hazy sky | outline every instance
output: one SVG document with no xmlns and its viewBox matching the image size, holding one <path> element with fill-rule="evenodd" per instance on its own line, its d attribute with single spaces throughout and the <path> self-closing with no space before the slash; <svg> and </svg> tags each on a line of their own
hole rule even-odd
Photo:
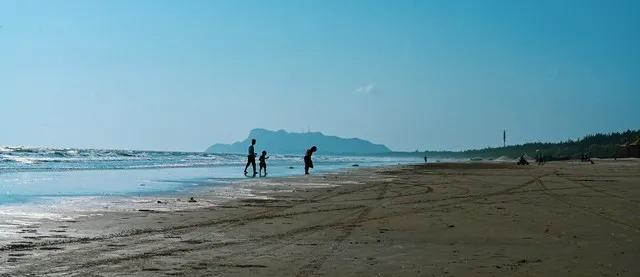
<svg viewBox="0 0 640 277">
<path fill-rule="evenodd" d="M 50 1 L 0 0 L 0 145 L 53 146 L 201 151 L 214 142 L 231 142 L 243 139 L 253 127 L 294 131 L 312 130 L 334 135 L 365 138 L 397 150 L 434 149 L 461 149 L 501 145 L 502 130 L 507 128 L 509 143 L 564 140 L 590 133 L 640 128 L 640 1 L 343 1 Z"/>
</svg>

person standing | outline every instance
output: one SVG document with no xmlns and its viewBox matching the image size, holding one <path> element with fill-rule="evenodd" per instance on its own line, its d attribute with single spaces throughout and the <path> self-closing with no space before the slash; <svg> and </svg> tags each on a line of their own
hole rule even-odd
<svg viewBox="0 0 640 277">
<path fill-rule="evenodd" d="M 267 175 L 267 169 L 266 160 L 269 158 L 266 151 L 262 151 L 262 155 L 259 158 L 259 171 L 260 177 L 263 177 L 262 172 L 263 168 L 264 170 L 264 177 L 268 176 Z"/>
<path fill-rule="evenodd" d="M 257 173 L 256 168 L 256 164 L 255 160 L 256 156 L 254 145 L 256 144 L 256 139 L 252 139 L 251 145 L 249 146 L 248 150 L 247 163 L 244 170 L 244 174 L 247 175 L 247 167 L 248 169 L 249 165 L 252 165 L 253 171 L 253 176 L 255 177 Z"/>
<path fill-rule="evenodd" d="M 308 175 L 309 173 L 309 169 L 312 168 L 313 168 L 313 163 L 311 158 L 313 154 L 313 153 L 317 151 L 317 147 L 316 146 L 312 146 L 309 150 L 308 148 L 304 157 L 305 169 L 305 175 Z"/>
</svg>

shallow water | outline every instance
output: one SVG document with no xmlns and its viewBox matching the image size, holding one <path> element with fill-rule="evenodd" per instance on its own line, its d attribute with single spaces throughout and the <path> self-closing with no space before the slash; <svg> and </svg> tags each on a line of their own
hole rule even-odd
<svg viewBox="0 0 640 277">
<path fill-rule="evenodd" d="M 34 198 L 43 197 L 80 196 L 132 196 L 151 193 L 177 191 L 191 186 L 224 184 L 226 180 L 246 178 L 243 174 L 243 166 L 239 160 L 236 165 L 211 165 L 207 167 L 159 167 L 144 169 L 114 168 L 106 169 L 44 169 L 40 168 L 0 169 L 0 205 L 8 203 L 32 201 Z M 351 167 L 355 163 L 361 166 L 373 166 L 415 162 L 411 160 L 381 159 L 364 158 L 360 160 L 355 157 L 334 159 L 320 156 L 316 161 L 316 173 Z M 268 165 L 269 177 L 298 175 L 303 173 L 302 165 L 287 159 L 270 161 Z"/>
<path fill-rule="evenodd" d="M 141 209 L 170 210 L 210 206 L 225 200 L 243 197 L 257 197 L 245 188 L 229 185 L 236 181 L 250 178 L 242 176 L 246 157 L 239 155 L 223 155 L 196 153 L 98 150 L 23 148 L 4 148 L 0 149 L 0 237 L 5 239 L 18 236 L 18 232 L 22 227 L 40 223 L 45 220 L 62 221 L 114 211 L 133 211 Z M 355 163 L 363 167 L 415 163 L 421 160 L 409 158 L 330 156 L 317 155 L 314 159 L 315 167 L 314 174 L 352 167 Z M 269 177 L 303 175 L 302 157 L 293 155 L 272 155 L 268 162 Z M 202 187 L 217 196 L 197 204 L 189 203 L 184 199 L 177 201 L 175 195 L 184 195 Z"/>
</svg>

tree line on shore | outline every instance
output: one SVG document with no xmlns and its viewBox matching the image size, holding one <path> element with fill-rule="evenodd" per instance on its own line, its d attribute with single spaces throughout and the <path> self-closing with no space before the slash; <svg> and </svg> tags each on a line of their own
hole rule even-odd
<svg viewBox="0 0 640 277">
<path fill-rule="evenodd" d="M 394 155 L 401 156 L 421 156 L 425 155 L 435 158 L 471 158 L 494 159 L 503 157 L 513 159 L 525 155 L 532 157 L 542 156 L 547 160 L 559 160 L 578 159 L 584 154 L 596 158 L 615 158 L 620 149 L 620 145 L 632 143 L 640 138 L 640 129 L 638 130 L 628 130 L 623 132 L 601 133 L 591 134 L 577 140 L 570 140 L 559 142 L 549 142 L 545 143 L 541 142 L 528 143 L 517 145 L 511 145 L 504 147 L 490 147 L 482 149 L 478 149 L 461 151 L 427 151 L 405 152 L 394 152 Z"/>
</svg>

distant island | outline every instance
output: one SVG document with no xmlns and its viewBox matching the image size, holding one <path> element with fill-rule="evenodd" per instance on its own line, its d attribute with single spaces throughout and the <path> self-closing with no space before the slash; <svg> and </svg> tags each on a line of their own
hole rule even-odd
<svg viewBox="0 0 640 277">
<path fill-rule="evenodd" d="M 264 149 L 273 154 L 304 154 L 305 150 L 313 145 L 317 145 L 321 154 L 340 154 L 345 155 L 349 154 L 356 155 L 385 154 L 391 153 L 390 149 L 384 145 L 380 144 L 375 144 L 366 140 L 355 138 L 343 138 L 335 136 L 330 136 L 317 132 L 296 133 L 283 130 L 274 131 L 263 129 L 252 129 L 247 138 L 241 141 L 230 144 L 215 144 L 206 149 L 206 152 L 213 153 L 221 153 L 242 154 L 246 153 L 251 140 L 254 138 L 258 140 L 256 151 L 260 152 Z"/>
</svg>

